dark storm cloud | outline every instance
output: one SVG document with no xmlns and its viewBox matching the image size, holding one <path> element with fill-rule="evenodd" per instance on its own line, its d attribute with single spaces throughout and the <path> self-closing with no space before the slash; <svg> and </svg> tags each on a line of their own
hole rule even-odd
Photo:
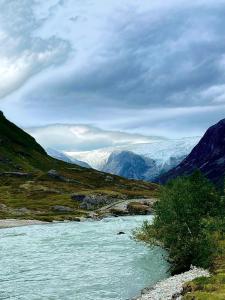
<svg viewBox="0 0 225 300">
<path fill-rule="evenodd" d="M 112 23 L 108 28 L 110 38 L 106 39 L 106 44 L 98 53 L 94 53 L 89 62 L 77 71 L 69 70 L 68 76 L 62 75 L 49 86 L 45 86 L 47 94 L 50 99 L 54 96 L 54 102 L 61 102 L 63 97 L 67 105 L 74 106 L 79 100 L 97 105 L 104 105 L 107 101 L 107 105 L 125 107 L 191 106 L 196 105 L 210 105 L 215 99 L 207 99 L 201 96 L 202 92 L 212 86 L 223 84 L 225 80 L 225 5 L 214 4 L 209 7 L 202 5 L 179 8 L 173 7 L 166 10 L 140 13 L 130 12 L 126 14 L 121 12 L 111 19 Z"/>
<path fill-rule="evenodd" d="M 88 126 L 96 126 L 102 129 L 142 133 L 146 135 L 155 134 L 172 136 L 202 134 L 207 127 L 225 115 L 225 0 L 197 0 L 193 1 L 183 0 L 157 0 L 149 1 L 123 0 L 119 1 L 111 0 L 106 1 L 86 0 L 52 0 L 46 1 L 20 0 L 0 0 L 3 9 L 0 15 L 0 39 L 0 86 L 1 108 L 15 121 L 25 127 L 58 123 L 84 124 Z M 110 144 L 113 138 L 110 134 Z"/>
</svg>

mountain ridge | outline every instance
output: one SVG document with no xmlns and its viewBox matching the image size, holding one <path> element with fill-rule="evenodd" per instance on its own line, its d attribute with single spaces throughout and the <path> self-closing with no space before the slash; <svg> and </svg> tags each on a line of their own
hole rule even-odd
<svg viewBox="0 0 225 300">
<path fill-rule="evenodd" d="M 185 175 L 189 175 L 195 171 L 193 170 L 200 170 L 207 178 L 216 183 L 221 182 L 225 174 L 225 119 L 222 119 L 217 123 L 209 127 L 197 145 L 193 149 L 191 152 L 179 165 L 160 177 L 159 180 L 160 183 L 164 183 L 178 176 Z"/>
<path fill-rule="evenodd" d="M 113 157 L 117 160 L 119 153 L 133 153 L 133 159 L 134 155 L 138 156 L 140 160 L 144 160 L 147 166 L 151 160 L 155 164 L 151 163 L 149 168 L 141 173 L 136 163 L 136 173 L 140 173 L 139 179 L 143 180 L 152 181 L 159 176 L 162 172 L 166 172 L 181 162 L 188 154 L 197 143 L 201 137 L 190 137 L 188 138 L 179 139 L 173 140 L 159 140 L 149 143 L 144 143 L 113 147 L 99 149 L 97 150 L 81 152 L 66 152 L 67 156 L 74 158 L 79 159 L 88 163 L 92 167 L 102 171 L 106 171 L 110 173 L 115 174 L 122 176 L 127 177 L 127 172 L 121 173 L 121 165 L 126 163 L 127 160 L 124 155 L 124 160 L 122 161 L 120 156 L 120 163 L 117 170 L 115 168 L 116 160 L 113 167 L 112 159 Z M 130 166 L 131 166 L 132 162 L 130 159 Z M 131 155 L 127 156 L 131 159 Z M 113 153 L 118 155 L 117 157 Z M 134 180 L 136 177 L 134 175 Z M 132 161 L 135 163 L 135 160 Z M 134 168 L 133 164 L 132 168 Z"/>
<path fill-rule="evenodd" d="M 123 198 L 141 198 L 152 197 L 157 193 L 158 187 L 156 184 L 146 183 L 142 181 L 127 180 L 127 179 L 91 169 L 86 168 L 50 157 L 46 152 L 35 140 L 35 139 L 4 117 L 3 112 L 0 115 L 0 218 L 12 218 L 35 219 L 52 221 L 57 220 L 73 219 L 81 215 L 85 215 L 90 214 L 80 207 L 80 198 L 90 197 L 88 199 L 94 198 L 97 206 L 103 204 L 102 199 L 108 202 Z M 102 204 L 97 203 L 100 198 Z"/>
</svg>

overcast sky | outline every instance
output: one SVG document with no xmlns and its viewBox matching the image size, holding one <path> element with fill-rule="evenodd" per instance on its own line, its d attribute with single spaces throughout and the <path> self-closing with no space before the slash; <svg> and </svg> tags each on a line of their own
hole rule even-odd
<svg viewBox="0 0 225 300">
<path fill-rule="evenodd" d="M 43 129 L 43 134 L 53 134 L 53 124 L 73 124 L 73 130 L 78 130 L 75 135 L 79 149 L 79 133 L 83 143 L 90 150 L 90 138 L 95 148 L 113 144 L 113 140 L 123 140 L 146 141 L 145 136 L 153 135 L 171 137 L 201 135 L 210 125 L 225 117 L 225 0 L 118 0 L 0 0 L 0 107 L 10 119 L 24 128 L 42 126 L 39 131 Z M 99 135 L 106 136 L 106 141 L 99 142 Z M 80 134 L 80 127 L 87 128 Z M 65 132 L 72 127 L 64 126 Z M 56 125 L 55 131 L 60 127 Z"/>
</svg>

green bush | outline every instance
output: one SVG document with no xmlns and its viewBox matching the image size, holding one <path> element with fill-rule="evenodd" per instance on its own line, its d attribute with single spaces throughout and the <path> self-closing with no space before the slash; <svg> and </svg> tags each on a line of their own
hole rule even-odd
<svg viewBox="0 0 225 300">
<path fill-rule="evenodd" d="M 191 264 L 205 268 L 210 266 L 217 248 L 217 240 L 215 237 L 212 222 L 215 218 L 222 219 L 224 216 L 224 209 L 225 205 L 224 200 L 216 189 L 213 184 L 208 181 L 199 171 L 188 177 L 180 177 L 170 182 L 165 186 L 161 188 L 160 195 L 160 200 L 156 203 L 154 208 L 155 212 L 154 224 L 144 223 L 141 229 L 135 232 L 135 237 L 144 241 L 152 245 L 161 245 L 167 250 L 172 267 L 172 272 L 175 273 L 188 269 Z"/>
</svg>

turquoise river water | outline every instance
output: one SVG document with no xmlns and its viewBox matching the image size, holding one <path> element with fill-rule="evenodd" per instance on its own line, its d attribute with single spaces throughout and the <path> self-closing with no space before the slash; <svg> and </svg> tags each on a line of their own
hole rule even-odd
<svg viewBox="0 0 225 300">
<path fill-rule="evenodd" d="M 151 220 L 152 216 L 136 216 L 132 217 L 106 218 L 100 221 L 87 221 L 79 223 L 74 222 L 66 223 L 58 223 L 47 225 L 39 225 L 13 228 L 0 230 L 0 300 L 6 299 L 19 300 L 123 300 L 129 299 L 139 294 L 141 289 L 167 277 L 168 266 L 163 256 L 163 251 L 159 248 L 151 249 L 129 238 L 133 229 L 141 225 L 144 220 Z M 118 231 L 124 231 L 126 235 L 118 235 Z"/>
</svg>

